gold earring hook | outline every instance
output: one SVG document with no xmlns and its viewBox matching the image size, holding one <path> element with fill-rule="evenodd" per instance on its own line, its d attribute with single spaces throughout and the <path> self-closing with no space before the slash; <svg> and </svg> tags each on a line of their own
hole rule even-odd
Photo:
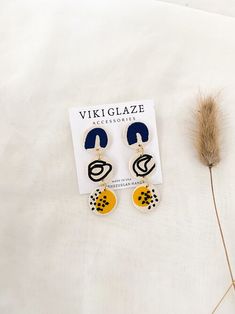
<svg viewBox="0 0 235 314">
<path fill-rule="evenodd" d="M 144 151 L 144 148 L 142 144 L 138 144 L 137 153 L 140 153 L 138 154 L 143 155 Z"/>
</svg>

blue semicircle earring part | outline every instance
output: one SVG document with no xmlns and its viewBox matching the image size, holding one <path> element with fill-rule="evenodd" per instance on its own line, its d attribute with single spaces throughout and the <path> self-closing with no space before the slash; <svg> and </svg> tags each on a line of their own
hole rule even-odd
<svg viewBox="0 0 235 314">
<path fill-rule="evenodd" d="M 137 134 L 141 134 L 140 135 L 143 143 L 144 142 L 148 142 L 149 138 L 149 131 L 146 125 L 147 124 L 145 124 L 141 122 L 134 122 L 128 127 L 127 132 L 127 140 L 129 145 L 131 145 L 137 143 L 138 139 L 137 138 Z"/>
<path fill-rule="evenodd" d="M 95 148 L 96 141 L 97 135 L 99 138 L 99 144 L 101 148 L 105 148 L 107 146 L 108 142 L 108 137 L 106 131 L 102 128 L 93 128 L 93 129 L 89 131 L 86 137 L 84 145 L 85 149 L 91 149 Z"/>
</svg>

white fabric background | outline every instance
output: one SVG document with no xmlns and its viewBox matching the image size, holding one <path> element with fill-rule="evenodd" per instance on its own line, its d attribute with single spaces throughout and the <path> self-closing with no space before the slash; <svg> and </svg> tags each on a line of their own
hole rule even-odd
<svg viewBox="0 0 235 314">
<path fill-rule="evenodd" d="M 222 106 L 225 116 L 225 137 L 222 162 L 215 171 L 215 181 L 219 207 L 233 266 L 235 269 L 235 246 L 234 229 L 235 223 L 234 168 L 235 144 L 235 91 L 234 87 L 235 19 L 154 1 L 64 1 L 2 1 L 0 5 L 0 110 L 0 310 L 1 314 L 120 314 L 168 314 L 209 313 L 229 284 L 229 276 L 215 219 L 210 195 L 208 171 L 198 161 L 192 148 L 189 133 L 190 125 L 188 121 L 198 90 L 221 92 Z M 116 102 L 153 98 L 158 105 L 157 117 L 164 183 L 161 187 L 162 203 L 158 210 L 149 215 L 143 215 L 132 207 L 130 199 L 131 190 L 118 191 L 119 206 L 113 215 L 101 218 L 94 215 L 87 209 L 87 198 L 78 194 L 77 182 L 67 108 L 79 104 Z M 235 300 L 232 290 L 218 313 L 234 314 Z"/>
<path fill-rule="evenodd" d="M 214 12 L 214 13 L 226 15 L 235 17 L 235 4 L 234 0 L 222 0 L 224 1 L 218 0 L 161 0 L 163 1 L 176 4 L 194 8 L 210 12 Z"/>
</svg>

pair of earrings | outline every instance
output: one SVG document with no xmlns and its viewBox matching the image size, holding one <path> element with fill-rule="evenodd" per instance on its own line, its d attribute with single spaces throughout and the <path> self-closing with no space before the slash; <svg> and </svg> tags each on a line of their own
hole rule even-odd
<svg viewBox="0 0 235 314">
<path fill-rule="evenodd" d="M 132 199 L 134 206 L 143 212 L 149 212 L 157 206 L 159 202 L 159 194 L 154 186 L 148 182 L 148 177 L 152 174 L 156 167 L 156 164 L 152 155 L 145 153 L 144 148 L 149 141 L 149 131 L 147 125 L 141 122 L 134 122 L 127 127 L 125 134 L 125 138 L 128 145 L 135 150 L 135 154 L 131 159 L 129 163 L 129 168 L 132 176 L 138 179 L 141 179 L 141 183 L 133 190 Z M 115 192 L 106 186 L 112 174 L 113 166 L 104 156 L 104 151 L 108 145 L 108 136 L 105 130 L 100 127 L 95 127 L 88 131 L 85 137 L 84 146 L 85 150 L 92 150 L 95 154 L 95 158 L 89 163 L 87 171 L 89 179 L 100 184 L 89 196 L 89 205 L 91 210 L 95 213 L 101 215 L 109 214 L 117 205 L 117 198 Z"/>
</svg>

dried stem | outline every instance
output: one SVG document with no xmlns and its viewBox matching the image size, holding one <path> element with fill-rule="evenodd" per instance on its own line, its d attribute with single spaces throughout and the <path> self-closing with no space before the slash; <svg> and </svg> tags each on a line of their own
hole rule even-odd
<svg viewBox="0 0 235 314">
<path fill-rule="evenodd" d="M 212 312 L 212 314 L 214 314 L 217 310 L 227 295 L 233 286 L 235 284 L 233 283 L 231 284 L 230 285 L 224 294 L 221 298 L 220 300 L 215 307 Z"/>
<path fill-rule="evenodd" d="M 233 273 L 227 247 L 223 231 L 218 210 L 217 205 L 214 187 L 213 176 L 212 167 L 209 167 L 210 179 L 211 192 L 212 194 L 214 208 L 217 222 L 219 229 L 220 234 L 224 250 L 227 264 L 229 272 L 231 279 L 231 283 L 229 287 L 224 294 L 220 300 L 217 304 L 212 312 L 212 314 L 214 314 L 217 310 L 228 293 L 233 286 L 235 292 L 235 282 Z"/>
<path fill-rule="evenodd" d="M 195 130 L 195 137 L 194 141 L 198 156 L 202 164 L 208 167 L 210 175 L 210 183 L 213 202 L 215 213 L 220 234 L 228 268 L 231 279 L 231 285 L 224 295 L 215 308 L 214 313 L 221 303 L 227 294 L 229 290 L 233 287 L 235 292 L 235 283 L 228 251 L 226 244 L 219 213 L 217 206 L 214 188 L 212 169 L 215 166 L 219 163 L 221 159 L 220 152 L 220 133 L 221 125 L 220 116 L 221 116 L 218 104 L 216 98 L 212 96 L 201 96 L 198 101 L 198 107 L 195 116 L 195 123 L 196 121 Z"/>
<path fill-rule="evenodd" d="M 212 167 L 209 167 L 210 178 L 210 182 L 212 195 L 214 207 L 215 212 L 218 226 L 219 228 L 221 239 L 222 241 L 225 254 L 228 267 L 231 279 L 232 284 L 234 287 L 234 291 L 235 289 L 234 278 L 233 274 L 230 260 L 227 247 L 226 244 L 224 235 L 221 223 L 217 206 L 215 194 L 214 187 L 212 169 Z"/>
</svg>

